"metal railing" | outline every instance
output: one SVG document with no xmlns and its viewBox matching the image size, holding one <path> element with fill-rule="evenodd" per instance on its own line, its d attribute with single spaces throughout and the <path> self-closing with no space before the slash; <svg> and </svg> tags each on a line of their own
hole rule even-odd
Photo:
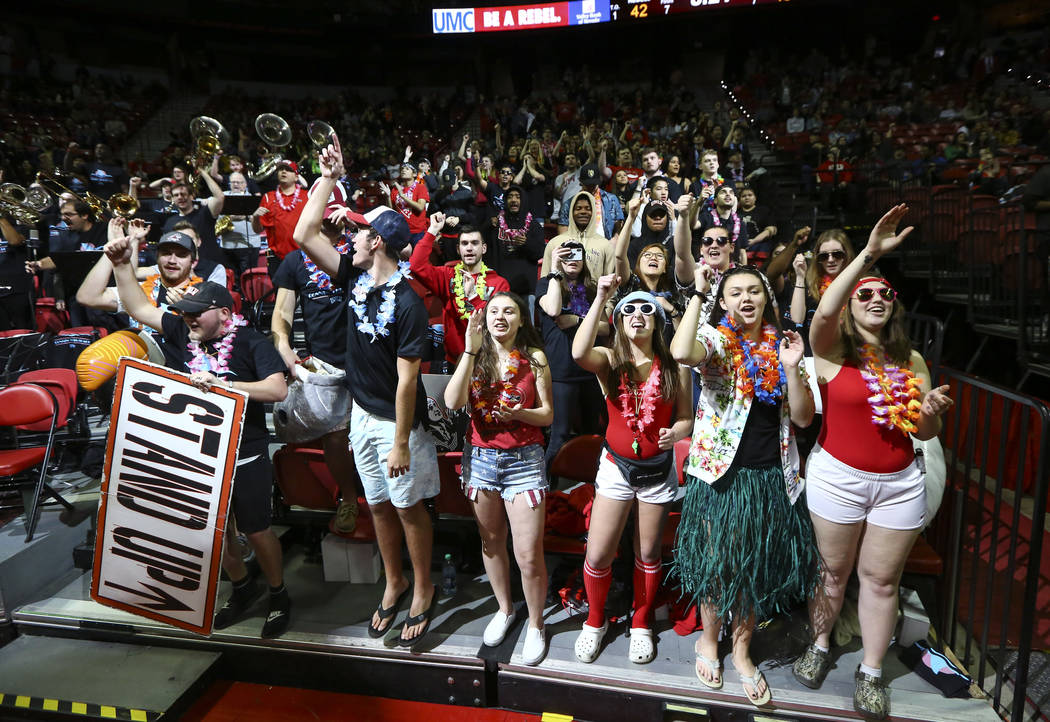
<svg viewBox="0 0 1050 722">
<path fill-rule="evenodd" d="M 1029 666 L 1037 615 L 1037 594 L 1047 581 L 1041 578 L 1045 513 L 1050 472 L 1050 407 L 1036 399 L 946 367 L 935 373 L 936 384 L 949 384 L 955 404 L 944 418 L 943 442 L 947 472 L 945 500 L 951 502 L 950 514 L 941 515 L 935 522 L 929 538 L 946 563 L 943 594 L 944 640 L 969 666 L 975 681 L 990 695 L 996 710 L 1008 719 L 1022 720 L 1027 699 Z M 1004 682 L 1012 683 L 1012 698 L 1004 702 Z M 1016 648 L 1016 665 L 1011 659 Z"/>
</svg>

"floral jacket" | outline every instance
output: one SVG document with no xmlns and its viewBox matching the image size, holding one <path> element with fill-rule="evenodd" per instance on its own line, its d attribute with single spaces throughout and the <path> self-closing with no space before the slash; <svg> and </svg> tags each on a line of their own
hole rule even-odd
<svg viewBox="0 0 1050 722">
<path fill-rule="evenodd" d="M 713 484 L 728 471 L 734 460 L 753 401 L 753 395 L 743 395 L 737 387 L 736 376 L 725 350 L 725 337 L 716 328 L 702 323 L 697 330 L 697 340 L 707 348 L 707 359 L 694 369 L 700 376 L 703 383 L 696 411 L 693 433 L 686 468 L 687 473 L 709 484 Z M 790 420 L 790 407 L 786 395 L 780 413 L 780 454 L 785 482 L 785 490 L 793 505 L 803 490 L 803 483 L 798 474 L 800 460 Z M 806 383 L 806 372 L 800 364 L 800 371 Z"/>
</svg>

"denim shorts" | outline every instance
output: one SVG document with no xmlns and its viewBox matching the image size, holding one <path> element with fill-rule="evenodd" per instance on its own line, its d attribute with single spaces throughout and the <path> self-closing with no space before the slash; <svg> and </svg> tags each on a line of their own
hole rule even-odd
<svg viewBox="0 0 1050 722">
<path fill-rule="evenodd" d="M 466 496 L 472 501 L 476 501 L 479 491 L 491 491 L 499 493 L 505 501 L 512 502 L 518 494 L 526 493 L 530 508 L 536 508 L 542 502 L 548 487 L 544 458 L 544 448 L 537 443 L 514 449 L 501 449 L 478 447 L 470 447 L 463 452 L 462 479 Z"/>
<path fill-rule="evenodd" d="M 437 496 L 440 491 L 440 480 L 435 442 L 431 434 L 419 426 L 411 430 L 409 438 L 410 464 L 408 472 L 397 477 L 390 477 L 387 472 L 387 457 L 392 449 L 395 432 L 395 421 L 373 415 L 356 403 L 352 408 L 349 438 L 355 465 L 363 486 L 368 504 L 373 505 L 389 501 L 397 508 L 409 508 L 423 499 Z"/>
</svg>

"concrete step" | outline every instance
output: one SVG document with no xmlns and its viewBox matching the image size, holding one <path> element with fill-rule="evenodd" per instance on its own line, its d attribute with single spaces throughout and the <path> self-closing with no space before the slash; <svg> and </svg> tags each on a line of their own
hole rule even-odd
<svg viewBox="0 0 1050 722">
<path fill-rule="evenodd" d="M 211 680 L 209 675 L 221 656 L 213 652 L 53 637 L 22 635 L 0 650 L 0 716 L 13 718 L 129 720 L 147 722 L 178 719 Z"/>
</svg>

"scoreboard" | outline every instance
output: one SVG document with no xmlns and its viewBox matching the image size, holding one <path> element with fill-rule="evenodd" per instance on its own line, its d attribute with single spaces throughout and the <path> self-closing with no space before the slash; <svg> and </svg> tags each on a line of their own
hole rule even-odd
<svg viewBox="0 0 1050 722">
<path fill-rule="evenodd" d="M 697 13 L 707 10 L 748 7 L 771 4 L 787 4 L 792 0 L 570 0 L 561 2 L 468 8 L 436 8 L 432 10 L 432 30 L 434 34 L 510 31 L 572 26 L 614 22 L 622 23 L 635 22 L 682 13 Z"/>
</svg>

